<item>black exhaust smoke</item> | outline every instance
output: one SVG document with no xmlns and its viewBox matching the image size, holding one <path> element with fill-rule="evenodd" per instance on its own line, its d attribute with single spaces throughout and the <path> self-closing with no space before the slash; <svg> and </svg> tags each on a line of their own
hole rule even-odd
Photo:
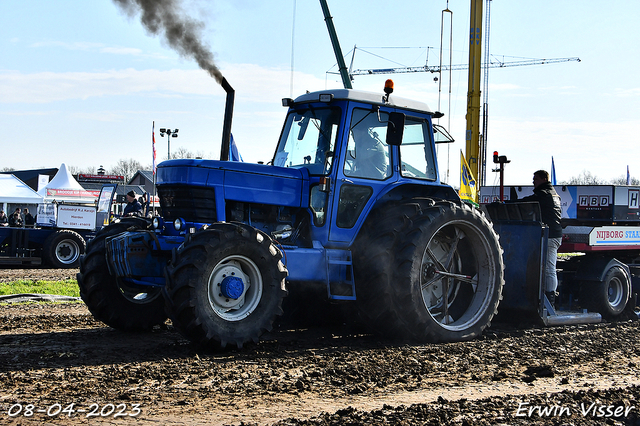
<svg viewBox="0 0 640 426">
<path fill-rule="evenodd" d="M 153 35 L 161 35 L 171 48 L 177 51 L 181 56 L 194 59 L 202 69 L 207 71 L 227 92 L 220 160 L 227 161 L 229 157 L 231 137 L 231 127 L 235 94 L 234 90 L 229 84 L 213 61 L 213 54 L 206 45 L 201 42 L 200 32 L 205 23 L 189 18 L 184 14 L 179 5 L 179 0 L 113 0 L 130 18 L 141 10 L 141 21 L 144 27 Z"/>
<path fill-rule="evenodd" d="M 203 22 L 189 18 L 184 14 L 179 5 L 179 0 L 113 0 L 128 16 L 132 17 L 141 10 L 141 21 L 144 27 L 153 35 L 161 35 L 171 48 L 177 51 L 182 57 L 194 59 L 202 69 L 207 71 L 218 83 L 222 84 L 223 75 L 213 61 L 213 54 L 206 45 L 201 42 L 200 32 L 204 26 Z"/>
</svg>

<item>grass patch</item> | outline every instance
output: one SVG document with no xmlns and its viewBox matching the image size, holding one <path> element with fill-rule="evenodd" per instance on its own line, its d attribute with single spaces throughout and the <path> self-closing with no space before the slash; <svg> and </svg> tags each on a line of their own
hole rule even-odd
<svg viewBox="0 0 640 426">
<path fill-rule="evenodd" d="M 52 281 L 42 281 L 19 280 L 7 283 L 0 283 L 0 295 L 5 295 L 29 293 L 59 295 L 75 297 L 80 297 L 79 288 L 76 280 Z"/>
</svg>

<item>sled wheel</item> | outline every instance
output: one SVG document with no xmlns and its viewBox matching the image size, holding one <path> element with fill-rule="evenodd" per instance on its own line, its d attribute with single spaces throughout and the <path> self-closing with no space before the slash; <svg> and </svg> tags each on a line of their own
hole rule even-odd
<svg viewBox="0 0 640 426">
<path fill-rule="evenodd" d="M 167 318 L 164 309 L 161 287 L 140 286 L 127 283 L 111 275 L 107 263 L 105 241 L 107 237 L 112 236 L 125 232 L 148 227 L 147 221 L 143 219 L 126 219 L 103 228 L 87 246 L 87 253 L 81 258 L 80 271 L 77 276 L 81 297 L 95 318 L 116 329 L 136 331 L 149 330 L 154 326 L 164 323 Z"/>
<path fill-rule="evenodd" d="M 250 341 L 257 342 L 263 333 L 271 330 L 274 319 L 282 313 L 282 301 L 286 294 L 285 283 L 287 271 L 281 261 L 282 253 L 275 246 L 269 236 L 247 225 L 239 223 L 218 223 L 210 226 L 206 229 L 189 237 L 177 251 L 166 271 L 167 281 L 165 296 L 168 311 L 175 327 L 187 338 L 198 345 L 224 347 L 229 344 L 239 347 Z"/>
<path fill-rule="evenodd" d="M 61 229 L 47 237 L 43 245 L 43 256 L 46 263 L 54 268 L 71 268 L 78 267 L 79 263 L 80 257 L 86 250 L 86 243 L 82 236 L 75 231 L 69 230 Z"/>
<path fill-rule="evenodd" d="M 605 319 L 613 319 L 623 313 L 627 304 L 630 299 L 630 284 L 627 276 L 620 266 L 613 266 L 607 272 L 603 281 L 584 284 L 583 293 L 587 309 L 600 313 Z"/>
</svg>

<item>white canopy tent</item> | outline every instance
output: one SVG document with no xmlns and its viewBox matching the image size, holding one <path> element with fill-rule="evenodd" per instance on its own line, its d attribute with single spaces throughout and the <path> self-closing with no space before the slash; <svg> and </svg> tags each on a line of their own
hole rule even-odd
<svg viewBox="0 0 640 426">
<path fill-rule="evenodd" d="M 63 163 L 54 178 L 45 186 L 39 189 L 38 193 L 44 200 L 44 202 L 59 202 L 63 201 L 67 202 L 84 203 L 94 203 L 98 197 L 98 193 L 85 190 L 76 180 L 69 171 L 66 165 Z"/>
<path fill-rule="evenodd" d="M 38 205 L 44 198 L 15 176 L 10 174 L 0 174 L 0 208 L 5 211 L 6 214 L 13 213 L 8 211 L 9 204 L 24 206 L 27 205 Z"/>
</svg>

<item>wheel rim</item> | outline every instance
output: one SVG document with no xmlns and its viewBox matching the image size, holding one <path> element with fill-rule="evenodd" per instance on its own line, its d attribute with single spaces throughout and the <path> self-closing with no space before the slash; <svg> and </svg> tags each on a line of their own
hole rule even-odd
<svg viewBox="0 0 640 426">
<path fill-rule="evenodd" d="M 209 304 L 217 316 L 228 321 L 239 321 L 249 316 L 256 308 L 261 300 L 263 289 L 263 283 L 259 268 L 252 260 L 244 256 L 234 255 L 225 258 L 215 266 L 209 278 L 208 285 Z M 233 278 L 234 292 L 224 288 L 229 283 L 229 278 Z M 242 290 L 237 290 L 240 285 Z"/>
<path fill-rule="evenodd" d="M 608 284 L 607 293 L 608 301 L 609 305 L 613 308 L 617 308 L 623 301 L 623 282 L 619 278 L 614 276 L 611 279 Z"/>
<path fill-rule="evenodd" d="M 80 246 L 75 240 L 71 239 L 67 239 L 60 241 L 56 247 L 55 252 L 56 259 L 63 264 L 72 264 L 77 261 L 80 255 Z"/>
<path fill-rule="evenodd" d="M 490 307 L 491 301 L 495 286 L 497 264 L 490 248 L 490 242 L 481 229 L 471 223 L 464 221 L 452 221 L 438 229 L 432 236 L 423 253 L 421 268 L 421 294 L 427 313 L 443 328 L 453 331 L 463 331 L 478 322 Z"/>
</svg>

